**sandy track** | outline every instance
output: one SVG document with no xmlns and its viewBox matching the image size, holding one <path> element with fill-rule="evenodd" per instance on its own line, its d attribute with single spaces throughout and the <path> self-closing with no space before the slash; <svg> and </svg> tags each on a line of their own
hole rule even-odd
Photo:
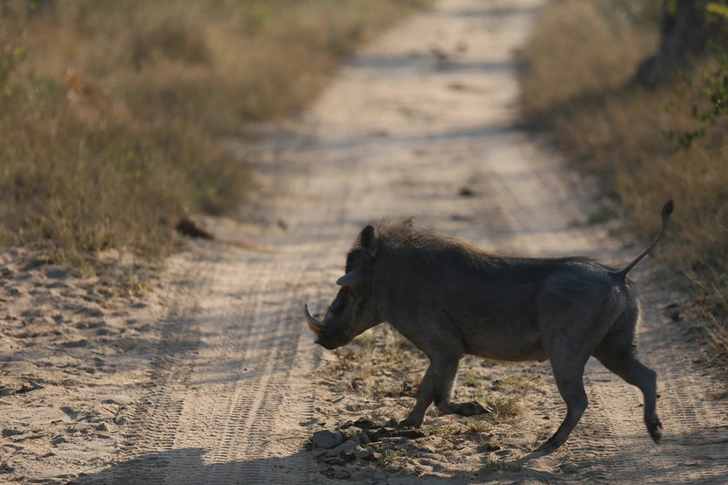
<svg viewBox="0 0 728 485">
<path fill-rule="evenodd" d="M 415 215 L 417 223 L 462 236 L 499 253 L 550 256 L 579 253 L 621 266 L 639 250 L 607 237 L 607 228 L 583 225 L 594 207 L 584 192 L 584 184 L 563 170 L 560 160 L 515 128 L 517 88 L 513 50 L 524 41 L 541 1 L 444 0 L 433 10 L 415 16 L 348 61 L 334 83 L 301 119 L 275 131 L 261 145 L 240 144 L 241 156 L 254 160 L 259 174 L 254 195 L 243 224 L 228 220 L 208 221 L 220 240 L 253 242 L 258 251 L 216 242 L 196 244 L 192 251 L 171 258 L 165 280 L 166 315 L 153 322 L 159 337 L 149 349 L 144 375 L 127 392 L 134 403 L 118 433 L 110 465 L 77 478 L 73 483 L 228 484 L 334 483 L 336 472 L 303 448 L 314 431 L 368 415 L 379 403 L 355 405 L 356 395 L 345 399 L 310 376 L 329 355 L 314 345 L 302 318 L 303 302 L 322 312 L 333 296 L 346 251 L 363 224 L 390 215 Z M 664 305 L 681 298 L 656 284 L 650 260 L 632 274 L 642 292 L 646 320 L 641 335 L 641 356 L 659 375 L 658 411 L 665 428 L 664 444 L 655 447 L 643 427 L 639 393 L 592 361 L 588 366 L 586 384 L 591 405 L 564 449 L 511 471 L 486 470 L 472 443 L 462 443 L 423 459 L 413 455 L 400 469 L 357 462 L 343 467 L 350 481 L 365 483 L 560 483 L 723 483 L 728 475 L 728 419 L 725 402 L 706 398 L 717 385 L 697 361 L 701 355 L 680 323 L 665 318 Z M 545 414 L 555 423 L 563 418 L 564 407 L 550 378 L 547 364 L 514 366 L 544 376 L 543 384 L 523 402 L 532 408 L 522 416 L 517 432 L 537 426 Z M 501 442 L 514 447 L 497 456 L 507 462 L 524 455 L 535 443 L 503 435 Z"/>
</svg>

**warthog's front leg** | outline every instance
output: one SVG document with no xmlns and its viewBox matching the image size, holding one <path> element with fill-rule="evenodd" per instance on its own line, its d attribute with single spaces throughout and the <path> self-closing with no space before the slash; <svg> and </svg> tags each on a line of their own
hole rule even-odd
<svg viewBox="0 0 728 485">
<path fill-rule="evenodd" d="M 447 358 L 431 359 L 431 364 L 426 372 L 417 392 L 417 401 L 409 416 L 401 424 L 405 426 L 421 427 L 427 409 L 433 401 L 441 412 L 445 414 L 454 414 L 469 416 L 488 413 L 486 409 L 477 402 L 455 403 L 450 402 L 450 395 L 454 379 L 456 375 L 460 356 Z"/>
<path fill-rule="evenodd" d="M 432 379 L 431 381 L 432 369 L 432 364 L 427 370 L 419 386 L 416 396 L 416 403 L 414 407 L 407 418 L 399 424 L 406 426 L 418 428 L 422 425 L 427 408 L 432 404 L 433 400 Z"/>
</svg>

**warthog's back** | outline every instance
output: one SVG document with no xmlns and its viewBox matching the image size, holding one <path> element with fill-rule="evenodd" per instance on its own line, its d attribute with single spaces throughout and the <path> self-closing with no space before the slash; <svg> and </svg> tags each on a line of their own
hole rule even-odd
<svg viewBox="0 0 728 485">
<path fill-rule="evenodd" d="M 534 259 L 493 257 L 484 253 L 467 258 L 444 254 L 437 250 L 421 251 L 417 248 L 399 248 L 389 255 L 381 254 L 383 272 L 374 276 L 375 287 L 380 288 L 382 315 L 417 345 L 418 333 L 425 327 L 431 332 L 435 330 L 428 323 L 434 315 L 447 314 L 446 331 L 458 333 L 468 353 L 501 360 L 543 360 L 547 358 L 542 340 L 551 333 L 564 330 L 553 320 L 564 321 L 560 316 L 571 315 L 577 328 L 579 320 L 593 320 L 595 308 L 604 310 L 603 302 L 611 302 L 610 309 L 619 306 L 615 301 L 624 291 L 621 284 L 613 279 L 611 270 L 587 258 Z M 613 315 L 602 326 L 614 323 L 617 315 Z"/>
</svg>

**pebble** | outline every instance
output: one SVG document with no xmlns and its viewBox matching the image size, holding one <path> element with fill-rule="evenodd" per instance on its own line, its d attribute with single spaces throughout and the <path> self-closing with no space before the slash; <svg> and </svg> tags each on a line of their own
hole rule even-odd
<svg viewBox="0 0 728 485">
<path fill-rule="evenodd" d="M 334 432 L 326 430 L 321 430 L 323 431 L 318 431 L 313 434 L 313 442 L 314 448 L 318 448 L 331 449 L 336 447 L 343 443 L 343 436 L 341 432 Z"/>
<path fill-rule="evenodd" d="M 53 279 L 64 279 L 69 276 L 70 272 L 67 268 L 61 266 L 51 265 L 44 268 L 45 277 Z"/>
</svg>

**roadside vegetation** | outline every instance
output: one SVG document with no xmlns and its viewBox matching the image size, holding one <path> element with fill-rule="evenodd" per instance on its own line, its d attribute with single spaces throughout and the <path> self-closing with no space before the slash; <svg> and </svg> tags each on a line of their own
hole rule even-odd
<svg viewBox="0 0 728 485">
<path fill-rule="evenodd" d="M 655 234 L 659 225 L 658 211 L 666 199 L 675 198 L 676 209 L 671 225 L 668 244 L 661 245 L 657 254 L 687 277 L 695 291 L 693 301 L 682 303 L 687 310 L 696 311 L 712 336 L 717 358 L 728 356 L 728 122 L 725 109 L 728 90 L 728 60 L 724 39 L 715 39 L 689 70 L 676 70 L 670 82 L 648 87 L 632 82 L 640 62 L 656 52 L 660 38 L 660 24 L 663 8 L 674 8 L 678 3 L 659 0 L 597 0 L 590 2 L 563 0 L 548 3 L 537 23 L 533 36 L 523 50 L 524 66 L 521 77 L 524 108 L 536 127 L 551 136 L 577 169 L 597 175 L 603 184 L 604 194 L 620 206 L 624 229 L 641 234 Z M 720 11 L 728 11 L 721 2 L 702 2 L 711 5 L 710 22 L 716 30 L 725 32 L 728 20 Z"/>
<path fill-rule="evenodd" d="M 314 98 L 329 79 L 341 57 L 417 8 L 425 6 L 428 0 L 269 0 L 194 2 L 189 0 L 96 2 L 91 0 L 45 1 L 9 0 L 0 5 L 0 245 L 25 245 L 43 259 L 81 268 L 86 275 L 98 273 L 97 254 L 108 249 L 122 249 L 148 260 L 168 254 L 177 242 L 173 229 L 181 219 L 195 213 L 229 214 L 243 201 L 248 174 L 245 165 L 225 149 L 225 142 L 234 136 L 245 136 L 250 123 L 274 120 L 296 113 Z"/>
</svg>

